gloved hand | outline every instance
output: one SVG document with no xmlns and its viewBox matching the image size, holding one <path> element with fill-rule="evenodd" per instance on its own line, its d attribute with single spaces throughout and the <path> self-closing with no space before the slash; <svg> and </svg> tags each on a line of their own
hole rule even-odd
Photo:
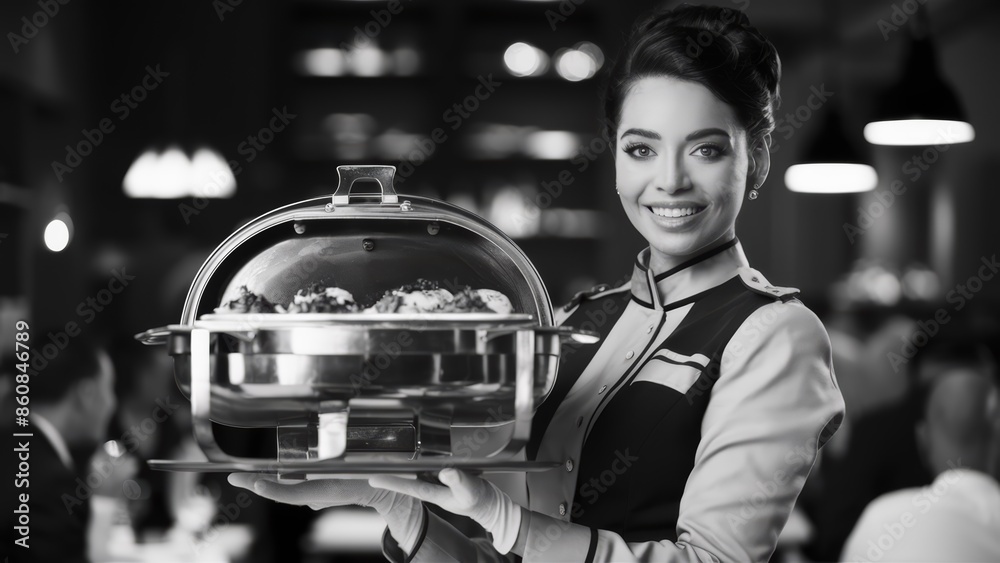
<svg viewBox="0 0 1000 563">
<path fill-rule="evenodd" d="M 278 483 L 274 475 L 246 473 L 232 473 L 228 479 L 231 485 L 247 489 L 263 497 L 282 503 L 307 506 L 315 510 L 337 506 L 356 505 L 374 508 L 386 523 L 390 533 L 404 551 L 409 555 L 419 538 L 425 516 L 420 501 L 411 496 L 370 486 L 364 479 L 321 479 L 292 484 Z"/>
<path fill-rule="evenodd" d="M 473 519 L 492 535 L 494 546 L 501 555 L 508 553 L 516 541 L 521 523 L 521 510 L 508 495 L 488 481 L 453 468 L 440 470 L 438 478 L 443 485 L 438 485 L 424 481 L 409 479 L 387 475 L 378 475 L 368 479 L 371 486 L 402 494 L 435 504 L 452 513 Z"/>
</svg>

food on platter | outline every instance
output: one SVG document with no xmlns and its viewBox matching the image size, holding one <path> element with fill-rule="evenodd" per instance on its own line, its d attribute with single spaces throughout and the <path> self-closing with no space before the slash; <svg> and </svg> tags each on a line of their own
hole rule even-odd
<svg viewBox="0 0 1000 563">
<path fill-rule="evenodd" d="M 315 283 L 304 289 L 300 289 L 293 297 L 293 301 L 286 306 L 273 304 L 263 296 L 250 291 L 246 286 L 240 287 L 240 296 L 215 309 L 215 313 L 278 313 L 282 314 L 319 313 L 483 313 L 509 314 L 513 312 L 513 307 L 509 299 L 501 292 L 490 289 L 474 289 L 468 286 L 457 287 L 450 290 L 440 287 L 439 283 L 420 278 L 415 282 L 386 292 L 378 301 L 366 308 L 360 306 L 350 292 L 338 287 L 328 287 Z"/>
<path fill-rule="evenodd" d="M 488 309 L 493 312 L 500 314 L 509 314 L 513 313 L 513 306 L 507 296 L 498 291 L 490 289 L 479 289 L 475 291 Z"/>
<path fill-rule="evenodd" d="M 419 278 L 415 284 L 408 284 L 388 292 L 368 310 L 383 313 L 492 313 L 508 314 L 512 312 L 513 308 L 508 298 L 498 291 L 485 289 L 476 290 L 469 287 L 456 288 L 455 293 L 440 287 L 438 283 Z"/>
<path fill-rule="evenodd" d="M 287 308 L 280 305 L 276 306 L 277 313 L 345 313 L 358 312 L 360 309 L 351 293 L 343 289 L 335 287 L 324 287 L 315 282 L 309 288 L 300 290 L 293 296 L 293 301 Z"/>
<path fill-rule="evenodd" d="M 276 306 L 264 297 L 252 292 L 244 285 L 239 288 L 240 293 L 239 297 L 228 302 L 215 309 L 216 313 L 276 313 Z"/>
</svg>

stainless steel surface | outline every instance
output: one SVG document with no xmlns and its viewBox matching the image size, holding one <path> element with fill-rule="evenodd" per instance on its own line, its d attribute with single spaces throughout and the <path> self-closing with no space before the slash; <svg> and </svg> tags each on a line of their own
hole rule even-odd
<svg viewBox="0 0 1000 563">
<path fill-rule="evenodd" d="M 165 460 L 152 460 L 148 462 L 151 468 L 160 470 L 190 472 L 246 472 L 276 474 L 301 474 L 355 476 L 365 478 L 372 474 L 394 474 L 409 475 L 434 472 L 447 468 L 455 468 L 477 473 L 537 472 L 547 471 L 559 466 L 559 462 L 515 461 L 500 459 L 477 459 L 465 460 L 448 457 L 437 457 L 411 461 L 404 464 L 393 461 L 363 461 L 357 462 L 338 460 L 326 460 L 314 462 L 286 462 L 282 463 L 262 461 L 246 462 L 229 462 L 225 463 Z"/>
<path fill-rule="evenodd" d="M 150 330 L 136 337 L 147 344 L 165 344 L 174 361 L 177 384 L 191 398 L 194 435 L 211 463 L 259 467 L 261 462 L 318 464 L 333 458 L 359 463 L 368 461 L 407 466 L 440 456 L 455 461 L 459 446 L 475 434 L 475 460 L 503 460 L 520 450 L 529 438 L 532 414 L 553 386 L 562 340 L 596 341 L 596 335 L 553 325 L 551 303 L 536 270 L 520 249 L 500 231 L 477 216 L 443 202 L 394 193 L 392 167 L 338 167 L 341 183 L 332 199 L 318 198 L 282 207 L 248 223 L 224 241 L 205 262 L 192 283 L 179 324 Z M 313 284 L 347 290 L 365 307 L 392 289 L 422 278 L 436 281 L 449 290 L 466 286 L 497 290 L 511 299 L 512 314 L 473 313 L 417 314 L 381 313 L 216 313 L 215 308 L 238 297 L 242 286 L 276 304 L 288 305 L 297 291 Z M 277 429 L 277 459 L 236 458 L 223 450 L 215 440 L 213 423 L 241 427 Z M 381 186 L 381 194 L 351 194 L 351 188 L 359 179 L 373 179 Z"/>
<path fill-rule="evenodd" d="M 405 196 L 412 210 L 404 213 L 396 203 L 383 203 L 384 196 L 327 208 L 328 198 L 317 198 L 285 206 L 265 214 L 243 226 L 224 241 L 205 262 L 192 283 L 181 317 L 181 324 L 190 324 L 222 303 L 236 297 L 242 285 L 274 302 L 288 303 L 295 292 L 312 282 L 341 287 L 351 292 L 359 301 L 375 299 L 388 289 L 410 283 L 421 277 L 441 282 L 444 288 L 457 285 L 496 289 L 510 298 L 516 313 L 533 315 L 539 326 L 552 326 L 552 310 L 545 288 L 533 265 L 512 240 L 480 217 L 450 204 L 417 196 Z M 341 174 L 357 179 L 362 172 L 344 170 L 360 167 L 337 167 Z M 367 167 L 364 173 L 381 178 L 391 175 Z M 375 249 L 367 252 L 362 245 L 365 239 L 374 241 Z"/>
<path fill-rule="evenodd" d="M 339 182 L 337 190 L 332 197 L 332 204 L 336 206 L 350 204 L 350 193 L 356 181 L 360 179 L 373 179 L 378 183 L 382 191 L 381 204 L 396 204 L 399 200 L 393 185 L 395 166 L 359 165 L 357 166 L 341 166 L 337 168 Z"/>
</svg>

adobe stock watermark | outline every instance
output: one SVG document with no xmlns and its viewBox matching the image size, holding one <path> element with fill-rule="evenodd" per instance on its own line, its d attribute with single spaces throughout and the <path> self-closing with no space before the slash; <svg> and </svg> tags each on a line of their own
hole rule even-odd
<svg viewBox="0 0 1000 563">
<path fill-rule="evenodd" d="M 569 168 L 565 168 L 557 173 L 553 179 L 540 181 L 541 190 L 531 196 L 525 196 L 524 212 L 514 217 L 513 224 L 518 228 L 524 228 L 526 224 L 537 224 L 542 212 L 551 207 L 561 196 L 566 188 L 575 182 L 575 173 Z M 601 133 L 578 147 L 576 155 L 570 160 L 570 164 L 576 167 L 576 173 L 584 173 L 601 155 L 614 145 L 609 133 L 615 129 L 614 124 L 604 117 L 602 125 Z"/>
<path fill-rule="evenodd" d="M 223 502 L 221 492 L 207 487 L 202 487 L 202 490 L 207 492 L 201 494 L 208 496 L 215 505 L 216 512 L 209 522 L 208 528 L 201 533 L 199 538 L 192 538 L 193 548 L 196 554 L 201 554 L 205 547 L 216 540 L 227 527 L 238 519 L 243 512 L 253 503 L 253 498 L 245 491 L 239 491 L 232 502 Z"/>
<path fill-rule="evenodd" d="M 587 504 L 574 500 L 572 506 L 567 512 L 573 520 L 580 520 L 588 507 L 592 507 L 604 493 L 608 491 L 640 458 L 630 454 L 629 449 L 615 451 L 613 459 L 609 466 L 585 483 L 580 486 L 580 495 Z M 525 548 L 525 558 L 544 560 L 540 556 L 550 549 L 554 543 L 559 541 L 566 530 L 575 525 L 570 521 L 552 519 L 548 525 L 529 537 L 529 541 Z M 565 516 L 564 507 L 560 506 L 560 515 Z"/>
<path fill-rule="evenodd" d="M 358 48 L 365 48 L 373 45 L 376 40 L 391 23 L 394 17 L 402 13 L 405 7 L 402 0 L 389 0 L 384 8 L 371 10 L 368 14 L 372 17 L 362 26 L 354 26 L 353 31 L 355 32 L 351 42 L 341 42 L 340 46 L 348 55 Z M 406 0 L 407 4 L 413 0 Z"/>
<path fill-rule="evenodd" d="M 77 485 L 73 495 L 64 492 L 60 498 L 68 514 L 73 514 L 74 510 L 84 505 L 96 492 L 100 491 L 106 480 L 112 476 L 116 468 L 135 459 L 129 455 L 135 452 L 142 442 L 146 440 L 179 409 L 180 405 L 172 403 L 169 396 L 155 399 L 155 405 L 149 415 L 123 432 L 119 440 L 124 446 L 125 454 L 103 458 L 95 463 L 92 469 L 85 478 L 76 477 L 75 481 Z M 138 498 L 140 492 L 133 489 L 138 485 L 133 480 L 127 480 L 122 484 L 124 492 L 128 498 Z"/>
<path fill-rule="evenodd" d="M 737 333 L 741 338 L 732 340 L 724 351 L 729 353 L 718 357 L 723 352 L 718 352 L 705 368 L 705 377 L 699 377 L 694 384 L 684 395 L 689 405 L 693 405 L 696 399 L 712 389 L 716 381 L 720 378 L 723 371 L 727 371 L 736 363 L 743 360 L 748 354 L 758 350 L 761 342 L 771 333 L 771 328 L 782 317 L 776 308 L 764 306 L 758 309 L 759 314 L 756 313 L 747 318 L 744 324 L 747 328 Z"/>
<path fill-rule="evenodd" d="M 577 8 L 588 0 L 560 0 L 559 4 L 554 8 L 547 9 L 544 14 L 551 30 L 555 32 L 559 24 L 564 22 L 576 12 Z"/>
<path fill-rule="evenodd" d="M 905 194 L 908 190 L 908 185 L 901 180 L 895 179 L 888 187 L 877 190 L 874 195 L 875 200 L 857 208 L 857 217 L 855 223 L 845 222 L 842 227 L 849 241 L 853 245 L 859 236 L 864 234 L 875 225 L 876 221 L 884 215 L 895 202 L 897 197 Z M 939 144 L 927 146 L 918 153 L 913 155 L 902 164 L 901 171 L 911 182 L 917 182 L 940 158 L 943 153 L 948 151 L 956 135 L 952 131 L 942 128 L 938 133 Z"/>
<path fill-rule="evenodd" d="M 587 507 L 591 506 L 619 480 L 640 458 L 631 454 L 628 449 L 614 451 L 614 458 L 608 467 L 580 487 L 581 495 L 586 503 Z M 549 550 L 554 542 L 558 541 L 566 530 L 575 525 L 570 521 L 554 519 L 537 534 L 531 535 L 525 549 L 525 558 L 535 557 Z M 583 502 L 574 501 L 571 509 L 567 509 L 565 503 L 561 505 L 559 511 L 561 516 L 569 515 L 574 519 L 581 518 L 586 509 Z M 429 483 L 424 483 L 425 495 L 434 486 Z"/>
<path fill-rule="evenodd" d="M 876 21 L 876 25 L 884 41 L 888 41 L 890 35 L 906 25 L 910 17 L 916 14 L 922 5 L 926 4 L 928 0 L 904 0 L 899 4 L 895 3 L 891 4 L 889 18 L 881 18 Z"/>
<path fill-rule="evenodd" d="M 7 33 L 7 37 L 14 53 L 18 55 L 21 47 L 25 45 L 39 33 L 54 18 L 60 13 L 61 7 L 67 5 L 70 0 L 38 0 L 37 5 L 40 9 L 29 16 L 22 17 L 20 21 L 22 25 L 20 29 L 20 34 L 12 31 Z"/>
<path fill-rule="evenodd" d="M 865 552 L 848 555 L 848 561 L 859 563 L 872 563 L 883 560 L 893 549 L 900 540 L 915 526 L 921 515 L 925 515 L 938 503 L 945 497 L 954 486 L 965 478 L 965 474 L 953 471 L 942 474 L 930 485 L 926 486 L 911 498 L 911 510 L 903 511 L 898 518 L 882 526 L 882 532 L 876 537 L 868 541 Z M 955 462 L 948 460 L 948 466 L 953 470 L 962 468 L 961 458 Z"/>
<path fill-rule="evenodd" d="M 298 116 L 288 111 L 287 106 L 283 106 L 280 110 L 276 107 L 271 109 L 272 116 L 266 126 L 259 129 L 256 133 L 248 135 L 236 148 L 236 152 L 241 156 L 243 160 L 228 160 L 227 164 L 231 171 L 233 178 L 237 178 L 244 170 L 243 166 L 252 163 L 275 139 L 278 133 L 282 132 Z M 178 203 L 178 210 L 185 225 L 189 225 L 193 217 L 198 215 L 207 208 L 212 198 L 217 197 L 222 191 L 224 183 L 229 180 L 228 175 L 221 171 L 217 171 L 211 180 L 201 186 L 198 194 L 186 202 Z"/>
<path fill-rule="evenodd" d="M 726 517 L 730 530 L 734 532 L 756 518 L 762 510 L 766 510 L 775 497 L 788 491 L 788 486 L 797 478 L 804 478 L 811 469 L 819 453 L 820 449 L 835 433 L 840 426 L 827 424 L 817 437 L 808 439 L 800 444 L 796 444 L 786 452 L 778 468 L 773 471 L 769 479 L 756 481 L 755 486 L 757 490 L 749 494 L 745 494 L 739 498 L 740 507 L 737 512 L 728 512 Z"/>
<path fill-rule="evenodd" d="M 69 345 L 72 339 L 80 335 L 84 327 L 90 324 L 135 280 L 136 276 L 127 273 L 127 267 L 113 269 L 105 287 L 99 290 L 93 295 L 87 297 L 78 304 L 75 310 L 80 320 L 69 321 L 56 332 L 48 332 L 48 343 L 35 345 L 35 351 L 31 359 L 31 375 L 36 375 L 45 369 L 50 362 Z"/>
<path fill-rule="evenodd" d="M 810 85 L 810 93 L 805 102 L 797 107 L 793 111 L 786 113 L 784 117 L 776 120 L 775 127 L 775 136 L 780 133 L 784 141 L 790 140 L 801 127 L 813 117 L 815 113 L 825 105 L 829 99 L 834 96 L 835 92 L 826 90 L 824 82 L 818 86 Z M 773 141 L 769 152 L 776 153 L 780 151 L 781 144 Z"/>
<path fill-rule="evenodd" d="M 227 16 L 236 11 L 236 8 L 243 4 L 243 0 L 213 0 L 212 6 L 220 22 L 224 21 Z"/>
<path fill-rule="evenodd" d="M 353 396 L 357 397 L 361 395 L 364 388 L 374 384 L 386 369 L 402 354 L 404 350 L 412 345 L 414 341 L 409 330 L 400 331 L 393 342 L 382 342 L 379 347 L 379 352 L 374 355 L 366 358 L 360 370 L 356 373 L 352 372 L 349 377 L 351 383 Z"/>
<path fill-rule="evenodd" d="M 618 302 L 613 299 L 605 299 L 600 304 L 600 309 L 587 308 L 581 312 L 585 320 L 571 322 L 567 319 L 567 325 L 580 330 L 601 334 L 601 330 L 614 320 L 617 320 L 620 307 Z M 573 340 L 561 344 L 561 360 L 577 352 L 581 347 L 596 345 Z M 571 312 L 570 319 L 581 310 L 573 311 L 579 306 L 587 292 L 578 292 L 570 302 L 562 308 L 564 312 Z M 612 284 L 606 286 L 608 290 L 619 287 L 631 280 L 631 275 L 627 275 Z"/>
<path fill-rule="evenodd" d="M 80 130 L 83 139 L 72 145 L 66 144 L 66 156 L 61 160 L 54 160 L 51 164 L 52 170 L 59 182 L 63 181 L 66 175 L 70 174 L 80 166 L 85 158 L 104 142 L 106 136 L 114 132 L 117 126 L 114 118 L 106 117 L 99 120 L 96 128 Z M 127 119 L 140 103 L 144 101 L 170 74 L 160 68 L 160 64 L 154 66 L 148 64 L 145 68 L 146 74 L 142 77 L 137 85 L 127 92 L 123 93 L 112 101 L 109 106 L 109 111 L 113 113 L 119 124 Z"/>
<path fill-rule="evenodd" d="M 443 111 L 441 119 L 450 126 L 451 131 L 457 131 L 472 114 L 480 108 L 482 103 L 488 100 L 503 83 L 495 80 L 491 72 L 485 76 L 481 75 L 477 77 L 479 84 L 474 88 L 473 92 Z M 409 176 L 435 152 L 437 148 L 448 140 L 448 135 L 443 127 L 437 127 L 431 131 L 429 136 L 416 142 L 414 147 L 406 157 L 398 164 L 394 182 L 398 184 L 403 184 Z"/>
<path fill-rule="evenodd" d="M 693 59 L 699 58 L 705 49 L 714 43 L 714 42 L 720 35 L 707 30 L 701 29 L 695 37 L 688 36 L 687 41 L 686 54 Z M 746 11 L 750 4 L 750 0 L 734 0 L 733 3 L 737 5 L 737 9 L 723 8 L 720 17 L 723 26 L 727 26 L 736 22 L 739 18 L 739 10 Z M 747 25 L 741 22 L 741 28 Z"/>
<path fill-rule="evenodd" d="M 929 318 L 917 321 L 915 330 L 909 335 L 901 335 L 901 345 L 898 351 L 891 351 L 887 353 L 887 358 L 894 372 L 898 373 L 901 368 L 914 358 L 919 350 L 928 344 L 931 338 L 935 337 L 943 326 L 950 322 L 951 318 L 950 311 L 961 311 L 983 289 L 985 282 L 992 280 L 1000 270 L 1000 262 L 995 254 L 989 257 L 983 256 L 980 259 L 981 264 L 975 276 L 971 276 L 963 283 L 959 283 L 945 295 L 945 300 L 951 307 L 942 307 L 936 310 Z"/>
</svg>

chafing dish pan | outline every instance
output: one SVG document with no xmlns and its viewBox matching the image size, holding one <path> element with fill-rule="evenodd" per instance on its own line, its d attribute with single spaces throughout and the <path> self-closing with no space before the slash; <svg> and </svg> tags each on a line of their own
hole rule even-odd
<svg viewBox="0 0 1000 563">
<path fill-rule="evenodd" d="M 194 436 L 209 461 L 202 463 L 155 460 L 152 465 L 161 469 L 262 471 L 311 477 L 341 473 L 422 472 L 437 467 L 456 466 L 483 471 L 529 471 L 549 468 L 555 464 L 515 461 L 512 457 L 528 441 L 533 411 L 552 389 L 563 339 L 597 342 L 594 334 L 553 325 L 551 303 L 538 273 L 523 252 L 501 231 L 470 212 L 434 199 L 396 194 L 392 185 L 394 166 L 340 166 L 338 187 L 333 196 L 299 202 L 269 212 L 238 229 L 209 256 L 192 282 L 179 323 L 137 334 L 142 343 L 164 345 L 174 360 L 176 382 L 191 402 Z M 216 307 L 238 296 L 243 287 L 276 303 L 289 303 L 297 290 L 313 284 L 346 289 L 361 302 L 374 302 L 386 292 L 421 278 L 436 281 L 444 288 L 468 286 L 496 290 L 509 297 L 512 313 L 216 313 Z M 235 427 L 277 429 L 277 459 L 237 457 L 223 450 L 215 439 L 212 422 Z M 382 193 L 351 194 L 357 180 L 375 181 Z"/>
</svg>

